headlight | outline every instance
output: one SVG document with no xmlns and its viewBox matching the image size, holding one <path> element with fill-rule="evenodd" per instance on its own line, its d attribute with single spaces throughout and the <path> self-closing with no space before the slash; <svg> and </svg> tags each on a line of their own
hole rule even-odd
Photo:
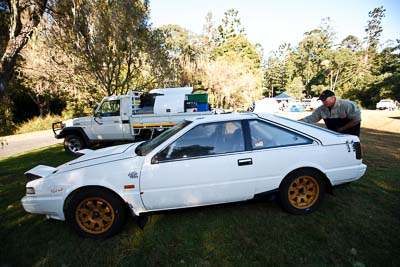
<svg viewBox="0 0 400 267">
<path fill-rule="evenodd" d="M 32 187 L 26 187 L 26 194 L 35 194 L 35 189 Z"/>
</svg>

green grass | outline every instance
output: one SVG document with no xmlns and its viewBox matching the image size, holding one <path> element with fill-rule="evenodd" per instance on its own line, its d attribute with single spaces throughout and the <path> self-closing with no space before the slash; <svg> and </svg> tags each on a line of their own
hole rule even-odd
<svg viewBox="0 0 400 267">
<path fill-rule="evenodd" d="M 282 211 L 277 203 L 269 201 L 253 201 L 231 204 L 173 211 L 153 215 L 143 231 L 138 228 L 133 219 L 129 218 L 122 232 L 116 236 L 106 240 L 85 239 L 76 235 L 64 221 L 46 220 L 44 216 L 27 214 L 21 206 L 20 201 L 24 194 L 26 181 L 22 173 L 39 164 L 56 166 L 72 159 L 63 152 L 61 144 L 0 160 L 0 239 L 2 243 L 0 254 L 0 266 L 204 266 L 400 266 L 400 260 L 398 256 L 400 245 L 400 181 L 399 177 L 400 145 L 400 135 L 364 129 L 361 137 L 364 150 L 364 162 L 369 166 L 366 175 L 358 181 L 335 188 L 334 195 L 327 195 L 320 209 L 309 216 L 293 216 Z"/>
</svg>

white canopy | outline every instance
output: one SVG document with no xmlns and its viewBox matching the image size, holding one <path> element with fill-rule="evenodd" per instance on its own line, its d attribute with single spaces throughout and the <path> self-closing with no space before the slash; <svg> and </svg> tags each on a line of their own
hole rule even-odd
<svg viewBox="0 0 400 267">
<path fill-rule="evenodd" d="M 153 89 L 149 92 L 152 93 L 156 93 L 166 95 L 182 95 L 191 94 L 193 90 L 193 87 L 177 87 L 175 88 L 163 88 Z"/>
</svg>

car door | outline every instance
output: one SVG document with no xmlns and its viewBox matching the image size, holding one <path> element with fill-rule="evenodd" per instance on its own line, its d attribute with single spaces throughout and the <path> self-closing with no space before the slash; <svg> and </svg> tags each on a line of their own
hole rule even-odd
<svg viewBox="0 0 400 267">
<path fill-rule="evenodd" d="M 120 100 L 105 100 L 97 111 L 93 119 L 92 126 L 92 134 L 95 140 L 108 140 L 123 139 L 124 135 L 123 126 L 121 119 L 120 112 Z"/>
<path fill-rule="evenodd" d="M 196 206 L 243 200 L 252 197 L 253 191 L 248 179 L 252 169 L 249 153 L 245 148 L 242 121 L 230 121 L 224 122 L 212 123 L 197 125 L 154 155 L 146 159 L 141 172 L 140 183 L 141 196 L 145 207 L 149 210 L 165 209 Z"/>
<path fill-rule="evenodd" d="M 254 193 L 256 194 L 278 189 L 281 182 L 287 173 L 296 168 L 303 167 L 312 162 L 313 157 L 320 156 L 315 154 L 317 144 L 311 138 L 291 130 L 266 121 L 265 120 L 248 120 L 248 125 L 250 137 L 250 147 L 253 152 L 251 157 L 253 162 L 252 177 L 254 181 Z"/>
</svg>

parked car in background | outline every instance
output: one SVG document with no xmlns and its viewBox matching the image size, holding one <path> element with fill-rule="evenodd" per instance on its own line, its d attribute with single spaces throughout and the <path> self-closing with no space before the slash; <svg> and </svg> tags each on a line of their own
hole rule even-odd
<svg viewBox="0 0 400 267">
<path fill-rule="evenodd" d="M 292 214 L 308 214 L 319 207 L 326 191 L 331 192 L 333 186 L 356 180 L 364 175 L 367 166 L 362 163 L 361 143 L 357 136 L 341 134 L 309 124 L 269 114 L 258 115 L 253 113 L 245 113 L 187 118 L 155 138 L 148 141 L 105 148 L 95 151 L 88 149 L 77 152 L 84 155 L 57 167 L 39 165 L 25 173 L 30 180 L 26 185 L 26 195 L 21 202 L 26 212 L 44 214 L 49 218 L 67 221 L 79 235 L 90 237 L 110 237 L 120 230 L 128 211 L 141 218 L 150 212 L 248 200 L 260 195 L 269 194 L 278 194 L 283 209 Z"/>
<path fill-rule="evenodd" d="M 396 110 L 398 108 L 397 105 L 394 100 L 388 99 L 382 99 L 384 100 L 380 100 L 376 105 L 376 109 L 381 110 L 386 110 L 384 109 L 392 110 Z"/>
</svg>

